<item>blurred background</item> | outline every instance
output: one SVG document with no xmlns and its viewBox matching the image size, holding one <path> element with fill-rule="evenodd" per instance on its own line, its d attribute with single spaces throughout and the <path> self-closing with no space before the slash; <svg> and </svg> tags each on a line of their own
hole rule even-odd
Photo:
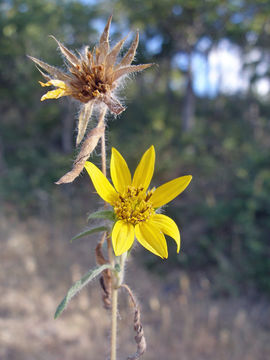
<svg viewBox="0 0 270 360">
<path fill-rule="evenodd" d="M 154 0 L 118 0 L 112 1 L 80 0 L 0 0 L 0 224 L 1 228 L 0 257 L 0 358 L 4 360 L 105 359 L 108 354 L 109 315 L 102 307 L 98 282 L 83 290 L 58 321 L 53 320 L 54 311 L 67 289 L 95 263 L 93 251 L 98 237 L 84 238 L 71 245 L 69 239 L 86 227 L 86 213 L 101 205 L 85 173 L 72 184 L 57 186 L 53 183 L 70 169 L 75 155 L 77 104 L 67 99 L 39 102 L 44 91 L 37 82 L 42 78 L 26 55 L 31 55 L 57 66 L 62 66 L 62 60 L 55 42 L 48 36 L 52 34 L 71 49 L 81 49 L 85 43 L 93 47 L 98 40 L 109 15 L 113 13 L 111 40 L 113 44 L 130 31 L 140 30 L 140 43 L 135 64 L 152 62 L 156 65 L 128 81 L 122 95 L 128 109 L 116 119 L 112 116 L 108 118 L 108 148 L 115 146 L 125 157 L 133 170 L 145 149 L 154 143 L 157 154 L 157 163 L 154 181 L 157 185 L 181 175 L 192 174 L 194 179 L 187 190 L 168 207 L 167 212 L 180 226 L 183 248 L 178 256 L 175 252 L 175 244 L 169 239 L 169 260 L 163 261 L 137 246 L 129 262 L 126 280 L 135 291 L 141 304 L 148 346 L 144 359 L 193 360 L 268 360 L 270 351 L 270 243 L 270 41 L 270 5 L 268 0 Z M 121 297 L 119 329 L 119 358 L 124 358 L 135 350 L 132 326 L 132 313 L 124 293 Z M 100 164 L 99 149 L 92 160 Z"/>
</svg>

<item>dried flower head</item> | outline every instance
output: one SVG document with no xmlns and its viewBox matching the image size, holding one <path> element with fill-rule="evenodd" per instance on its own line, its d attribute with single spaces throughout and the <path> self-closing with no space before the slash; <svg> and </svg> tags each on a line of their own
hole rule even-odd
<svg viewBox="0 0 270 360">
<path fill-rule="evenodd" d="M 153 64 L 131 65 L 135 55 L 139 40 L 139 36 L 138 32 L 129 49 L 121 60 L 117 62 L 118 55 L 126 39 L 126 37 L 120 41 L 111 49 L 109 43 L 109 32 L 112 16 L 110 16 L 98 44 L 93 51 L 89 51 L 89 47 L 85 47 L 83 51 L 77 56 L 69 50 L 55 38 L 61 52 L 65 58 L 68 71 L 67 73 L 33 57 L 29 57 L 40 67 L 38 69 L 47 81 L 46 83 L 40 82 L 42 87 L 54 86 L 56 89 L 49 91 L 41 97 L 41 101 L 48 99 L 57 99 L 64 96 L 70 96 L 84 104 L 79 115 L 78 132 L 76 143 L 79 144 L 83 138 L 95 104 L 105 103 L 112 113 L 119 114 L 125 109 L 118 99 L 115 90 L 119 87 L 120 81 L 126 75 L 143 70 L 151 66 Z M 45 70 L 45 74 L 42 70 Z"/>
</svg>

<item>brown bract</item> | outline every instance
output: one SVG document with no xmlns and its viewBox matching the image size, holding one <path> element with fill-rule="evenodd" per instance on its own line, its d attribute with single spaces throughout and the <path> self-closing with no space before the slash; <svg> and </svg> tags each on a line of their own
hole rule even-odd
<svg viewBox="0 0 270 360">
<path fill-rule="evenodd" d="M 106 104 L 109 110 L 115 114 L 119 114 L 125 109 L 118 99 L 115 91 L 118 87 L 121 79 L 128 74 L 144 70 L 153 64 L 131 65 L 135 55 L 139 40 L 139 36 L 138 32 L 130 47 L 124 56 L 118 61 L 118 55 L 127 37 L 119 41 L 111 50 L 109 43 L 109 32 L 112 16 L 110 16 L 103 32 L 100 38 L 99 44 L 91 52 L 87 46 L 77 56 L 69 50 L 61 43 L 53 37 L 56 41 L 66 61 L 68 72 L 64 72 L 33 57 L 29 57 L 38 65 L 38 69 L 47 81 L 47 84 L 41 83 L 42 86 L 55 86 L 56 90 L 50 91 L 44 95 L 41 100 L 70 96 L 80 101 L 83 105 L 79 115 L 78 132 L 76 143 L 78 145 L 83 139 L 94 106 L 102 103 Z"/>
</svg>

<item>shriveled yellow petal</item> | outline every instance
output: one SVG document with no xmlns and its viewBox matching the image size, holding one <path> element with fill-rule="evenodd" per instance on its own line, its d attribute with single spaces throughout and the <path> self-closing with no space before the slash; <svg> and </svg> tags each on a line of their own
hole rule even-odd
<svg viewBox="0 0 270 360">
<path fill-rule="evenodd" d="M 180 233 L 178 227 L 174 221 L 169 217 L 165 215 L 161 214 L 154 214 L 149 221 L 156 226 L 165 234 L 173 238 L 175 241 L 177 245 L 177 253 L 179 253 L 180 249 L 180 241 L 181 243 L 180 237 Z"/>
<path fill-rule="evenodd" d="M 57 99 L 61 97 L 70 95 L 71 94 L 71 90 L 68 87 L 64 81 L 59 80 L 55 79 L 52 79 L 45 83 L 44 83 L 40 81 L 39 82 L 42 87 L 54 86 L 59 88 L 48 92 L 41 97 L 41 101 L 43 101 L 47 99 Z"/>
<path fill-rule="evenodd" d="M 188 175 L 187 176 L 183 176 L 175 179 L 164 184 L 157 188 L 154 192 L 151 199 L 152 202 L 154 207 L 157 208 L 166 204 L 172 200 L 185 190 L 185 189 L 189 184 L 192 178 L 192 176 Z"/>
<path fill-rule="evenodd" d="M 146 191 L 149 186 L 150 183 L 153 175 L 155 163 L 155 150 L 153 144 L 143 155 L 139 164 L 137 167 L 133 178 L 132 185 L 136 187 L 143 186 L 145 190 Z"/>
<path fill-rule="evenodd" d="M 52 85 L 51 80 L 45 83 L 41 81 L 39 81 L 39 84 L 43 87 L 47 87 Z"/>
<path fill-rule="evenodd" d="M 67 94 L 65 90 L 59 88 L 55 90 L 52 90 L 48 92 L 41 97 L 41 101 L 43 101 L 49 99 L 57 99 L 61 97 L 69 95 L 70 94 Z"/>
<path fill-rule="evenodd" d="M 129 250 L 132 245 L 134 241 L 134 226 L 130 223 L 127 222 L 123 220 L 118 220 L 115 224 L 113 228 L 112 235 L 112 242 L 114 251 L 116 256 L 119 256 Z"/>
<path fill-rule="evenodd" d="M 128 167 L 126 162 L 120 153 L 114 148 L 112 148 L 112 152 L 110 166 L 111 179 L 112 179 L 114 186 L 117 191 L 121 193 L 125 190 L 127 186 L 131 185 L 131 175 Z"/>
<path fill-rule="evenodd" d="M 100 170 L 92 163 L 87 161 L 84 166 L 88 173 L 90 177 L 97 192 L 102 199 L 110 204 L 113 204 L 117 196 L 117 194 L 115 190 L 108 180 Z"/>
<path fill-rule="evenodd" d="M 135 235 L 137 239 L 141 244 L 143 246 L 148 250 L 162 258 L 166 258 L 168 257 L 168 253 L 166 240 L 163 234 L 158 227 L 149 222 L 144 222 L 137 224 L 135 227 Z"/>
<path fill-rule="evenodd" d="M 52 86 L 58 87 L 62 89 L 66 89 L 67 87 L 64 81 L 59 80 L 55 79 L 52 79 L 48 81 L 49 82 L 44 83 L 40 81 L 39 82 L 42 87 L 46 87 L 50 86 L 54 85 Z"/>
</svg>

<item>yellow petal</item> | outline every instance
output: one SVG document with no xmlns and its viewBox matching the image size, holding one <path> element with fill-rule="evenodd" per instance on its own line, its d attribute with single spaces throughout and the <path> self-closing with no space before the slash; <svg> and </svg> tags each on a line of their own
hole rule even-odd
<svg viewBox="0 0 270 360">
<path fill-rule="evenodd" d="M 46 87 L 50 86 L 54 85 L 52 86 L 58 87 L 62 89 L 66 89 L 67 87 L 64 81 L 59 80 L 55 79 L 52 79 L 48 81 L 49 82 L 44 83 L 40 81 L 39 82 L 42 87 Z"/>
<path fill-rule="evenodd" d="M 128 167 L 126 162 L 120 153 L 114 148 L 112 148 L 112 152 L 111 159 L 110 168 L 111 178 L 116 189 L 120 193 L 124 191 L 128 185 L 131 185 L 131 175 Z"/>
<path fill-rule="evenodd" d="M 151 198 L 154 207 L 157 208 L 166 204 L 172 200 L 185 190 L 185 189 L 189 184 L 192 178 L 192 176 L 188 175 L 177 178 L 162 185 L 155 190 Z"/>
<path fill-rule="evenodd" d="M 177 253 L 179 253 L 180 249 L 180 233 L 178 227 L 174 221 L 169 217 L 165 215 L 161 214 L 155 214 L 151 219 L 150 221 L 156 225 L 162 232 L 171 237 L 174 239 L 177 245 Z"/>
<path fill-rule="evenodd" d="M 71 93 L 71 91 L 64 81 L 59 80 L 55 79 L 52 79 L 46 83 L 39 81 L 40 85 L 43 87 L 54 86 L 59 88 L 48 92 L 42 96 L 41 101 L 43 101 L 47 99 L 57 99 L 61 97 L 70 95 Z"/>
<path fill-rule="evenodd" d="M 148 242 L 145 241 L 143 235 L 142 236 L 139 224 L 135 226 L 135 235 L 137 239 L 141 244 L 142 245 L 149 251 L 153 253 L 158 256 L 160 256 L 158 252 L 157 251 L 156 252 L 154 248 L 150 246 Z M 140 238 L 140 242 L 139 240 Z"/>
<path fill-rule="evenodd" d="M 132 185 L 136 187 L 143 186 L 144 190 L 146 191 L 151 181 L 153 175 L 155 163 L 155 150 L 153 144 L 144 154 L 142 157 L 140 162 L 136 169 L 133 179 Z"/>
<path fill-rule="evenodd" d="M 52 85 L 50 81 L 49 81 L 45 83 L 41 81 L 39 81 L 39 84 L 43 87 L 51 86 Z"/>
<path fill-rule="evenodd" d="M 115 190 L 108 180 L 100 170 L 92 163 L 87 161 L 85 164 L 85 168 L 87 171 L 90 177 L 97 192 L 102 199 L 110 204 L 113 204 L 117 196 L 117 194 Z"/>
<path fill-rule="evenodd" d="M 47 99 L 57 99 L 61 97 L 66 96 L 69 94 L 64 90 L 59 88 L 55 90 L 52 90 L 48 92 L 41 97 L 41 101 L 43 101 Z"/>
<path fill-rule="evenodd" d="M 114 251 L 116 256 L 119 256 L 128 251 L 132 245 L 134 241 L 134 226 L 130 223 L 127 222 L 123 220 L 118 220 L 115 224 L 113 228 L 112 235 L 112 242 Z"/>
<path fill-rule="evenodd" d="M 166 240 L 163 234 L 158 227 L 153 224 L 152 225 L 149 220 L 149 222 L 144 222 L 140 223 L 135 226 L 135 235 L 137 239 L 141 244 L 143 246 L 148 250 L 162 258 L 166 258 L 168 257 L 168 253 Z"/>
</svg>

